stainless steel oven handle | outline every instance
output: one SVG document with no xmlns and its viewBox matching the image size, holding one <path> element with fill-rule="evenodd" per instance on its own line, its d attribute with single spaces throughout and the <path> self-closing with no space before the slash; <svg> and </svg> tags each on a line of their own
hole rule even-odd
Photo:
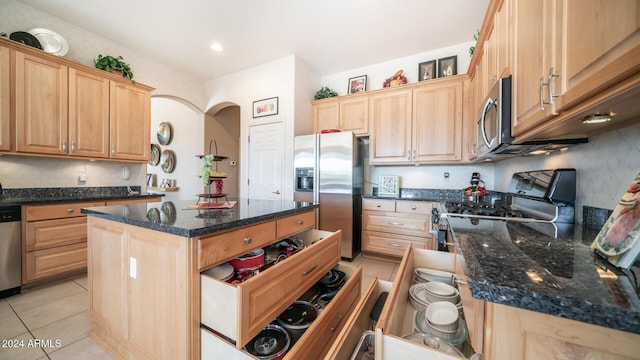
<svg viewBox="0 0 640 360">
<path fill-rule="evenodd" d="M 487 147 L 487 148 L 491 149 L 491 146 L 493 142 L 493 138 L 491 142 L 489 142 L 486 133 L 485 125 L 486 121 L 486 115 L 488 112 L 491 106 L 493 106 L 497 108 L 497 101 L 490 98 L 488 98 L 484 106 L 480 122 L 480 128 L 483 139 L 484 142 Z"/>
</svg>

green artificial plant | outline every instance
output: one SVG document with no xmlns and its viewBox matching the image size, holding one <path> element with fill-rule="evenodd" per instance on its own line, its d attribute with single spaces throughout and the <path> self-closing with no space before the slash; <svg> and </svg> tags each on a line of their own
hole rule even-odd
<svg viewBox="0 0 640 360">
<path fill-rule="evenodd" d="M 329 88 L 325 86 L 318 90 L 314 96 L 315 101 L 316 100 L 333 97 L 338 96 L 336 92 Z"/>
<path fill-rule="evenodd" d="M 136 83 L 133 79 L 133 73 L 129 64 L 124 61 L 122 56 L 115 57 L 108 55 L 106 56 L 98 55 L 98 58 L 94 60 L 95 67 L 102 70 L 112 73 L 115 71 L 120 71 L 122 74 L 122 76 L 128 78 L 132 83 Z"/>
</svg>

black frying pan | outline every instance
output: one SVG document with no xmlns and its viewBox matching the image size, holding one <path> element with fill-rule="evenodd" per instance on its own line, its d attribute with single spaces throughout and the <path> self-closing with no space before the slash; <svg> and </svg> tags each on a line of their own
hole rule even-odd
<svg viewBox="0 0 640 360">
<path fill-rule="evenodd" d="M 31 33 L 21 31 L 17 31 L 10 34 L 10 39 L 24 44 L 38 49 L 43 49 L 40 43 L 37 39 L 37 38 L 30 34 Z"/>
</svg>

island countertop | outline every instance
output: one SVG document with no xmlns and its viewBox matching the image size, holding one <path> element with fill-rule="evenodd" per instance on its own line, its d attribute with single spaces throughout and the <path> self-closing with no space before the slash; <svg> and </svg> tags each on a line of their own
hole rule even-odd
<svg viewBox="0 0 640 360">
<path fill-rule="evenodd" d="M 94 216 L 157 231 L 184 237 L 195 237 L 233 228 L 269 220 L 285 216 L 309 211 L 319 207 L 317 204 L 302 202 L 253 199 L 229 199 L 229 201 L 237 201 L 231 209 L 186 209 L 195 202 L 186 200 L 180 201 L 167 201 L 144 204 L 83 208 L 82 213 L 90 216 Z"/>
<path fill-rule="evenodd" d="M 590 246 L 598 231 L 571 224 L 528 223 L 481 219 L 475 225 L 470 219 L 448 216 L 447 220 L 452 230 L 454 241 L 465 262 L 465 274 L 468 279 L 473 297 L 487 301 L 633 333 L 640 334 L 640 301 L 633 285 L 633 280 L 620 272 L 609 268 L 599 258 L 595 258 Z"/>
</svg>

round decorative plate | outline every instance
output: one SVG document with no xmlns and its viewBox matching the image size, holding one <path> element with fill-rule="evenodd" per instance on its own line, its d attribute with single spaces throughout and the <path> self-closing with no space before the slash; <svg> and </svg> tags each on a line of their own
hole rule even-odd
<svg viewBox="0 0 640 360">
<path fill-rule="evenodd" d="M 160 158 L 161 149 L 158 145 L 154 144 L 151 144 L 151 147 L 149 164 L 155 166 L 159 164 Z"/>
<path fill-rule="evenodd" d="M 161 145 L 169 145 L 172 139 L 172 134 L 173 130 L 171 124 L 168 122 L 163 122 L 159 124 L 157 131 L 157 136 L 158 140 Z"/>
<path fill-rule="evenodd" d="M 31 34 L 27 32 L 19 31 L 17 31 L 10 34 L 9 38 L 14 41 L 19 42 L 26 45 L 42 50 L 42 46 L 37 38 Z"/>
<path fill-rule="evenodd" d="M 174 171 L 176 163 L 175 153 L 171 150 L 164 150 L 162 153 L 160 160 L 160 164 L 162 169 L 165 173 L 171 173 Z"/>
<path fill-rule="evenodd" d="M 147 213 L 147 219 L 152 222 L 155 223 L 160 223 L 160 211 L 156 208 L 150 208 Z"/>
<path fill-rule="evenodd" d="M 59 56 L 63 56 L 67 54 L 69 50 L 69 46 L 66 40 L 59 34 L 51 30 L 40 28 L 35 28 L 27 31 L 27 32 L 36 37 L 42 46 L 42 48 L 45 52 L 53 54 Z"/>
</svg>

